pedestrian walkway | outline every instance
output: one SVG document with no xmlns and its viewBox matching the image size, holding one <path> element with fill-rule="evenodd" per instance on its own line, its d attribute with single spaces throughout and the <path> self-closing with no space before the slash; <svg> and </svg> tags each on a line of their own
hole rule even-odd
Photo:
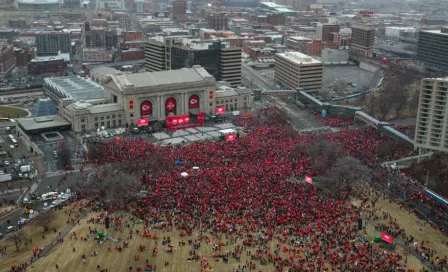
<svg viewBox="0 0 448 272">
<path fill-rule="evenodd" d="M 81 170 L 79 169 L 73 169 L 75 170 L 70 170 L 64 171 L 62 170 L 54 172 L 49 172 L 45 173 L 44 177 L 51 177 L 60 176 L 68 174 L 81 172 Z M 93 169 L 92 167 L 87 167 L 82 170 L 85 171 Z"/>
</svg>

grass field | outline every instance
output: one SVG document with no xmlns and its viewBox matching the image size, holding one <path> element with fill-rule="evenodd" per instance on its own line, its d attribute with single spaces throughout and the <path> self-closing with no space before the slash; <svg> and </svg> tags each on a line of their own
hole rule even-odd
<svg viewBox="0 0 448 272">
<path fill-rule="evenodd" d="M 151 264 L 157 265 L 157 271 L 183 271 L 187 272 L 200 271 L 200 261 L 187 261 L 193 247 L 186 241 L 196 238 L 197 231 L 193 231 L 193 236 L 187 236 L 181 237 L 177 230 L 166 232 L 159 230 L 151 230 L 151 233 L 156 233 L 160 236 L 158 240 L 147 238 L 134 233 L 132 240 L 126 240 L 130 230 L 123 227 L 123 234 L 111 227 L 109 234 L 115 238 L 119 237 L 129 242 L 129 247 L 120 252 L 115 249 L 115 245 L 122 245 L 122 242 L 115 242 L 107 240 L 101 245 L 97 244 L 95 240 L 91 237 L 86 241 L 71 239 L 69 234 L 64 239 L 64 243 L 58 245 L 46 256 L 33 263 L 27 270 L 36 272 L 47 271 L 56 271 L 55 265 L 59 265 L 60 271 L 96 271 L 97 265 L 110 271 L 129 271 L 130 266 L 135 272 L 138 265 L 144 267 L 147 258 Z M 447 238 L 429 226 L 425 227 L 416 224 L 417 217 L 401 209 L 396 205 L 383 200 L 378 200 L 377 206 L 390 213 L 406 231 L 406 233 L 413 235 L 420 242 L 422 238 L 432 248 L 438 251 L 438 255 L 443 256 L 448 254 L 448 248 L 440 242 Z M 212 246 L 220 241 L 215 240 L 208 244 L 201 242 L 201 247 L 196 253 L 200 256 L 205 256 L 214 271 L 231 271 L 241 265 L 245 264 L 249 257 L 243 251 L 240 262 L 236 262 L 234 258 L 229 258 L 229 263 L 223 263 L 221 258 L 216 262 L 212 256 Z M 7 271 L 11 265 L 18 264 L 29 260 L 32 254 L 30 245 L 27 249 L 22 249 L 19 253 L 15 253 L 13 247 L 8 246 L 8 256 L 2 256 L 0 260 L 0 271 Z M 46 235 L 46 239 L 42 240 L 41 228 L 28 226 L 23 230 L 33 238 L 33 247 L 40 246 L 45 246 L 58 234 L 51 231 Z M 88 224 L 85 218 L 77 225 L 71 230 L 79 236 L 87 237 L 89 226 L 99 230 L 105 226 L 98 224 Z M 68 217 L 63 210 L 58 212 L 58 218 L 51 227 L 56 227 L 58 231 L 62 231 Z M 161 242 L 163 236 L 170 236 L 174 247 L 172 253 L 167 253 Z M 408 268 L 419 270 L 422 266 L 418 259 L 412 256 L 408 256 Z M 256 260 L 257 268 L 263 271 L 274 271 L 274 266 L 270 264 L 262 266 Z M 230 244 L 222 247 L 221 253 L 231 252 L 235 246 Z M 370 226 L 367 233 L 369 238 L 379 234 Z M 272 253 L 279 241 L 273 240 L 269 244 Z M 143 225 L 136 224 L 133 229 L 142 231 Z M 151 250 L 157 246 L 157 255 L 153 258 Z M 82 264 L 82 254 L 87 255 L 86 264 Z M 138 249 L 141 244 L 147 248 L 143 252 Z M 178 246 L 179 241 L 185 242 L 185 246 Z M 288 257 L 285 253 L 280 252 L 281 257 Z M 134 260 L 135 255 L 139 255 L 139 261 Z M 227 243 L 226 237 L 222 237 L 222 242 Z M 94 251 L 98 252 L 97 256 L 90 255 Z M 246 249 L 255 252 L 254 247 Z M 165 261 L 169 262 L 168 266 L 164 266 Z M 108 251 L 108 246 L 112 248 L 111 252 Z M 397 248 L 398 253 L 403 249 Z M 4 246 L 3 241 L 0 246 Z M 75 253 L 71 250 L 75 248 Z"/>
<path fill-rule="evenodd" d="M 7 118 L 20 118 L 29 116 L 27 111 L 16 107 L 4 106 L 0 106 L 0 117 Z"/>
<path fill-rule="evenodd" d="M 39 247 L 44 247 L 51 243 L 51 241 L 59 234 L 57 233 L 61 231 L 65 228 L 67 221 L 68 216 L 66 216 L 64 210 L 60 210 L 56 212 L 56 219 L 49 224 L 50 230 L 43 234 L 43 228 L 36 226 L 26 226 L 21 232 L 24 238 L 31 239 L 33 244 L 23 245 L 17 253 L 15 246 L 5 239 L 0 242 L 0 248 L 7 247 L 7 255 L 0 256 L 0 271 L 8 271 L 12 265 L 17 265 L 23 263 L 28 262 L 33 255 L 32 248 Z M 41 238 L 44 234 L 45 239 Z M 56 229 L 56 232 L 53 230 Z"/>
</svg>

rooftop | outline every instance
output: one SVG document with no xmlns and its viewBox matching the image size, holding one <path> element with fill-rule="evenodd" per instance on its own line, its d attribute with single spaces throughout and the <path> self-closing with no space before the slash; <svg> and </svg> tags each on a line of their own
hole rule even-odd
<svg viewBox="0 0 448 272">
<path fill-rule="evenodd" d="M 299 52 L 287 52 L 285 53 L 277 53 L 276 56 L 283 58 L 296 63 L 297 64 L 321 64 L 321 62 L 307 55 L 303 54 Z"/>
<path fill-rule="evenodd" d="M 213 78 L 205 69 L 199 66 L 200 67 L 186 68 L 177 70 L 173 70 L 153 72 L 132 73 L 132 74 L 117 72 L 114 75 L 117 81 L 119 81 L 122 86 L 133 88 L 146 87 L 163 85 L 180 84 L 190 83 L 197 82 L 201 82 L 206 80 L 206 78 Z"/>
<path fill-rule="evenodd" d="M 61 98 L 71 98 L 77 101 L 85 100 L 102 99 L 104 98 L 104 91 L 102 87 L 94 82 L 85 79 L 77 76 L 67 76 L 63 77 L 59 77 L 45 78 L 45 88 L 59 96 Z"/>
<path fill-rule="evenodd" d="M 311 40 L 309 41 L 313 40 L 309 38 L 304 36 L 291 36 L 289 37 L 288 38 L 288 39 L 295 40 Z"/>
<path fill-rule="evenodd" d="M 120 110 L 124 110 L 123 105 L 114 103 L 112 104 L 96 105 L 90 108 L 90 112 L 94 114 L 99 113 L 111 112 L 115 112 Z"/>
<path fill-rule="evenodd" d="M 420 32 L 425 32 L 434 34 L 447 35 L 448 35 L 448 31 L 447 33 L 442 32 L 442 30 L 420 30 Z"/>
<path fill-rule="evenodd" d="M 69 126 L 72 124 L 71 123 L 59 115 L 51 115 L 53 116 L 38 117 L 34 117 L 22 118 L 16 119 L 20 126 L 26 131 L 39 130 L 39 129 L 56 128 Z"/>
<path fill-rule="evenodd" d="M 31 60 L 32 63 L 39 62 L 45 62 L 59 60 L 64 60 L 68 62 L 70 62 L 70 53 L 59 53 L 58 55 L 54 56 L 38 56 Z"/>
</svg>

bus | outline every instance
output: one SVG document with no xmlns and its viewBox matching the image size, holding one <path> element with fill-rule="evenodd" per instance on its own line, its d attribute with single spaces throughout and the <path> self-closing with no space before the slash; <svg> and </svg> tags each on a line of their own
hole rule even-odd
<svg viewBox="0 0 448 272">
<path fill-rule="evenodd" d="M 14 147 L 18 147 L 19 146 L 18 142 L 14 137 L 12 134 L 7 135 L 9 136 L 12 143 Z"/>
</svg>

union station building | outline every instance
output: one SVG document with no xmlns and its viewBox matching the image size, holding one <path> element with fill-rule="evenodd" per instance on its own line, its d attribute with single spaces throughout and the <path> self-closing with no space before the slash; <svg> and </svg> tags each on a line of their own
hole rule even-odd
<svg viewBox="0 0 448 272">
<path fill-rule="evenodd" d="M 148 118 L 150 122 L 165 121 L 167 116 L 175 115 L 176 116 L 188 114 L 193 117 L 200 111 L 213 115 L 216 111 L 216 107 L 224 107 L 226 111 L 239 110 L 247 110 L 252 105 L 251 90 L 244 87 L 232 88 L 225 86 L 226 82 L 216 82 L 214 77 L 209 74 L 205 69 L 199 66 L 194 66 L 190 68 L 155 72 L 145 72 L 133 73 L 120 71 L 107 67 L 102 67 L 92 70 L 88 80 L 75 76 L 52 78 L 45 78 L 45 87 L 46 93 L 57 105 L 61 116 L 71 123 L 72 130 L 78 133 L 93 131 L 102 127 L 111 128 L 124 127 L 128 128 L 136 127 L 139 118 Z"/>
</svg>

